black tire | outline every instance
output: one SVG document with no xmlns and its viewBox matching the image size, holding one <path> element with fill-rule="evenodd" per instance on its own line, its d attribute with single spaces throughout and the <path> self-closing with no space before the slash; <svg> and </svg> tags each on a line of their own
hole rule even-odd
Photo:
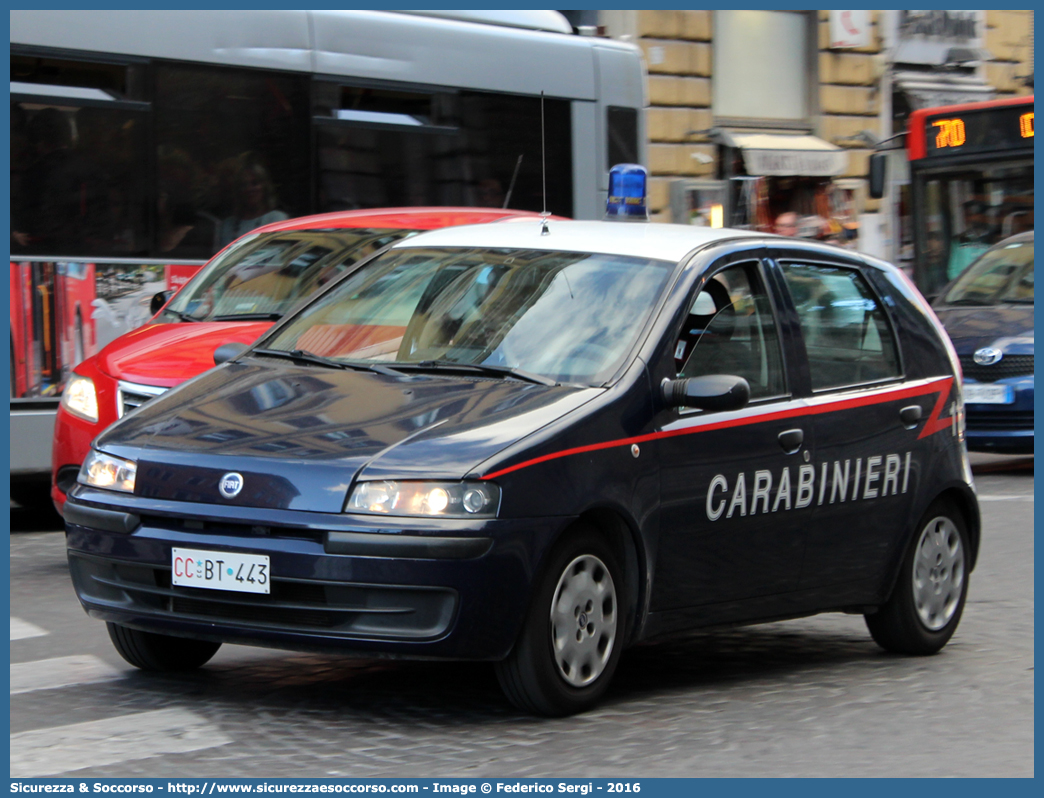
<svg viewBox="0 0 1044 798">
<path fill-rule="evenodd" d="M 221 643 L 175 637 L 133 629 L 109 622 L 107 626 L 110 638 L 116 649 L 127 662 L 140 669 L 152 672 L 180 672 L 194 670 L 208 662 L 220 648 Z"/>
<path fill-rule="evenodd" d="M 510 702 L 523 711 L 546 716 L 564 716 L 588 709 L 600 699 L 606 690 L 618 663 L 627 630 L 627 611 L 620 598 L 625 595 L 623 577 L 616 553 L 592 528 L 584 526 L 569 532 L 550 554 L 546 567 L 536 583 L 530 608 L 511 655 L 495 665 L 498 681 Z M 568 655 L 570 651 L 583 659 L 583 664 L 571 668 Z M 560 619 L 573 611 L 568 623 L 556 624 L 553 615 L 558 611 Z M 570 648 L 556 652 L 555 631 L 558 640 Z M 577 592 L 569 595 L 570 588 L 577 585 Z M 575 601 L 579 602 L 576 608 L 566 608 Z M 571 670 L 571 676 L 566 676 L 563 668 Z M 593 606 L 599 595 L 600 606 Z"/>
<path fill-rule="evenodd" d="M 942 499 L 931 505 L 919 522 L 904 557 L 892 595 L 877 612 L 865 616 L 866 623 L 875 642 L 887 651 L 913 655 L 934 655 L 946 645 L 959 624 L 967 594 L 969 578 L 968 569 L 971 553 L 965 521 L 961 513 L 951 504 Z M 955 546 L 960 554 L 959 565 L 955 554 L 950 553 L 951 560 L 946 563 L 946 552 Z M 942 551 L 932 540 L 945 541 Z M 927 595 L 931 601 L 917 601 Z M 935 552 L 935 556 L 928 560 L 927 555 Z"/>
<path fill-rule="evenodd" d="M 50 491 L 51 487 L 50 480 L 42 480 L 34 479 L 30 480 L 12 482 L 10 486 L 10 498 L 25 510 L 32 511 L 42 510 L 48 512 L 51 505 Z"/>
</svg>

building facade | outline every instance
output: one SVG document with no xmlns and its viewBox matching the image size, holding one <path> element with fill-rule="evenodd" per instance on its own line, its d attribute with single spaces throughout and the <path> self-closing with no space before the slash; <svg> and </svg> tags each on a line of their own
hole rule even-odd
<svg viewBox="0 0 1044 798">
<path fill-rule="evenodd" d="M 598 21 L 608 35 L 633 41 L 643 50 L 648 70 L 649 202 L 652 220 L 752 227 L 823 238 L 899 261 L 909 255 L 903 223 L 904 173 L 900 149 L 894 157 L 886 197 L 876 201 L 867 195 L 868 160 L 875 147 L 903 146 L 891 137 L 905 129 L 905 117 L 915 108 L 1032 93 L 1033 55 L 1033 11 L 796 11 L 614 10 L 599 12 Z"/>
</svg>

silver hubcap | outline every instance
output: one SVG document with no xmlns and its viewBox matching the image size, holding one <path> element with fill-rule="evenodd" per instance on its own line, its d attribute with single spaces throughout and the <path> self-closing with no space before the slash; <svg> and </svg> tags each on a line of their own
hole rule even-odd
<svg viewBox="0 0 1044 798">
<path fill-rule="evenodd" d="M 573 560 L 564 570 L 559 580 L 551 607 L 550 618 L 551 641 L 558 671 L 568 684 L 577 687 L 583 687 L 595 681 L 603 671 L 612 651 L 617 629 L 617 602 L 614 582 L 607 567 L 600 559 L 592 555 L 583 555 Z"/>
<path fill-rule="evenodd" d="M 965 576 L 964 555 L 959 532 L 952 521 L 945 517 L 936 517 L 927 524 L 921 534 L 915 557 L 912 577 L 913 583 L 913 597 L 918 615 L 923 625 L 931 631 L 939 631 L 947 625 L 955 613 L 960 600 Z"/>
</svg>

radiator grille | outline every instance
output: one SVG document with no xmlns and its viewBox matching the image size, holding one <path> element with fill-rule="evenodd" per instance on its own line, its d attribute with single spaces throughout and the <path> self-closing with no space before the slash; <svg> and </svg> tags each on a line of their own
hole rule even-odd
<svg viewBox="0 0 1044 798">
<path fill-rule="evenodd" d="M 972 355 L 961 355 L 960 361 L 964 377 L 981 382 L 994 382 L 1001 379 L 1030 375 L 1034 374 L 1034 355 L 1007 355 L 995 364 L 986 366 L 975 363 Z"/>
<path fill-rule="evenodd" d="M 136 409 L 151 399 L 164 393 L 169 389 L 162 387 L 137 384 L 121 381 L 118 384 L 118 413 L 120 417 Z"/>
</svg>

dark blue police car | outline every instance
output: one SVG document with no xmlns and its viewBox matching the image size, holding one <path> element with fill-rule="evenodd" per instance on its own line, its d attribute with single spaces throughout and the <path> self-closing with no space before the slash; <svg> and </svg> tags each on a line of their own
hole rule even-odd
<svg viewBox="0 0 1044 798">
<path fill-rule="evenodd" d="M 98 438 L 65 507 L 70 567 L 79 599 L 91 616 L 104 620 L 123 658 L 146 671 L 200 667 L 224 641 L 294 649 L 493 661 L 505 693 L 519 708 L 550 715 L 581 711 L 601 697 L 626 646 L 699 626 L 773 620 L 827 611 L 862 612 L 876 642 L 891 651 L 930 655 L 946 644 L 959 621 L 980 542 L 979 516 L 964 444 L 957 357 L 925 302 L 894 267 L 838 248 L 751 233 L 666 225 L 552 221 L 447 229 L 403 240 L 349 274 L 230 361 L 129 414 Z"/>
<path fill-rule="evenodd" d="M 1013 454 L 1033 453 L 1034 352 L 1034 235 L 1031 231 L 1005 239 L 988 250 L 938 296 L 934 308 L 954 344 L 962 365 L 966 408 L 967 446 L 971 450 Z"/>
</svg>

